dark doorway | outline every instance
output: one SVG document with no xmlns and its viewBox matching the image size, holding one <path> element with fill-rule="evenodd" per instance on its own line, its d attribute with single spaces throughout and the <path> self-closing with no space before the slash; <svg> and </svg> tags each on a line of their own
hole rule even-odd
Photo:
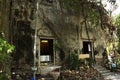
<svg viewBox="0 0 120 80">
<path fill-rule="evenodd" d="M 31 29 L 30 24 L 32 23 L 28 21 L 24 21 L 20 20 L 21 21 L 17 21 L 17 25 L 18 26 L 14 27 L 13 33 L 14 31 L 13 39 L 13 43 L 15 46 L 15 52 L 13 55 L 12 53 L 14 61 L 17 63 L 19 63 L 21 60 L 21 63 L 31 64 L 33 61 L 33 46 L 34 42 L 31 35 L 33 34 L 31 33 L 35 30 Z"/>
<path fill-rule="evenodd" d="M 83 54 L 89 54 L 90 50 L 91 52 L 90 48 L 91 42 L 87 41 L 83 41 Z"/>
<path fill-rule="evenodd" d="M 40 45 L 40 57 L 43 58 L 48 58 L 46 59 L 42 59 L 42 61 L 49 61 L 53 62 L 54 57 L 53 52 L 53 39 L 41 39 L 40 42 L 41 40 Z"/>
</svg>

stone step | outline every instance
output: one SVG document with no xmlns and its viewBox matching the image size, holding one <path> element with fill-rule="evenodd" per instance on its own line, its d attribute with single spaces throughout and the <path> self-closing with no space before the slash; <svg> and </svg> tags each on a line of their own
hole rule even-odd
<svg viewBox="0 0 120 80">
<path fill-rule="evenodd" d="M 101 70 L 98 72 L 103 73 L 110 73 L 110 70 Z"/>
<path fill-rule="evenodd" d="M 120 75 L 117 75 L 115 76 L 117 80 L 120 80 Z"/>
<path fill-rule="evenodd" d="M 111 76 L 109 75 L 113 76 L 115 74 L 113 73 L 109 72 L 111 73 L 102 73 L 103 76 Z"/>
<path fill-rule="evenodd" d="M 102 68 L 104 67 L 99 64 L 95 64 L 94 67 L 101 68 Z"/>
<path fill-rule="evenodd" d="M 104 78 L 106 80 L 120 80 L 120 72 L 119 74 L 114 72 L 112 72 L 109 70 L 108 70 L 105 68 L 99 65 L 95 65 L 94 67 L 97 71 L 101 73 L 101 74 Z"/>
<path fill-rule="evenodd" d="M 101 64 L 103 60 L 101 56 L 100 58 L 96 58 L 96 64 Z"/>
<path fill-rule="evenodd" d="M 108 70 L 106 68 L 98 68 L 97 70 L 101 71 Z"/>
</svg>

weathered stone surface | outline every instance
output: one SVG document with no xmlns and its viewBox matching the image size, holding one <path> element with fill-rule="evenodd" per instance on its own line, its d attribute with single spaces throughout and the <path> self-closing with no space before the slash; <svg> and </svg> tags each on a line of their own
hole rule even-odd
<svg viewBox="0 0 120 80">
<path fill-rule="evenodd" d="M 61 10 L 61 8 L 58 0 L 52 0 L 54 1 L 48 0 L 44 0 L 40 1 L 38 9 L 37 14 L 35 14 L 36 12 L 35 5 L 36 5 L 34 1 L 27 1 L 19 2 L 19 0 L 13 3 L 15 4 L 13 8 L 14 10 L 14 19 L 17 21 L 21 20 L 26 21 L 30 21 L 30 26 L 34 31 L 36 26 L 37 28 L 37 43 L 39 44 L 40 39 L 43 38 L 47 39 L 50 38 L 54 39 L 55 45 L 53 46 L 61 44 L 63 45 L 58 47 L 61 47 L 58 49 L 56 48 L 54 49 L 56 54 L 60 52 L 56 50 L 62 49 L 65 54 L 66 57 L 72 52 L 75 50 L 77 50 L 78 53 L 82 53 L 83 43 L 83 41 L 89 41 L 88 37 L 89 34 L 90 41 L 92 44 L 93 48 L 101 52 L 105 45 L 104 46 L 103 38 L 106 36 L 102 35 L 105 33 L 101 31 L 100 24 L 98 27 L 94 27 L 89 25 L 88 28 L 88 34 L 87 36 L 87 31 L 86 31 L 84 19 L 82 15 L 77 16 L 73 14 L 69 14 L 68 12 L 65 12 L 65 10 Z M 40 51 L 40 45 L 38 45 L 39 48 L 37 48 L 39 53 Z M 17 28 L 17 27 L 15 24 L 14 26 Z M 55 55 L 58 57 L 59 57 L 59 55 Z M 34 36 L 32 33 L 31 36 Z M 34 37 L 32 37 L 33 39 L 34 41 Z M 58 42 L 61 41 L 61 43 Z"/>
</svg>

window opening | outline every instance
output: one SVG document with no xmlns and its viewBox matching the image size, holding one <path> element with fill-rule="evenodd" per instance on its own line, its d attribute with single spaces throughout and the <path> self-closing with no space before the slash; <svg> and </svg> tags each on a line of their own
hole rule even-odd
<svg viewBox="0 0 120 80">
<path fill-rule="evenodd" d="M 53 49 L 53 39 L 41 39 L 40 42 L 41 40 L 40 45 L 40 61 L 43 62 L 53 62 L 54 61 L 53 58 L 54 60 Z"/>
<path fill-rule="evenodd" d="M 89 53 L 91 50 L 90 45 L 91 47 L 91 42 L 87 41 L 83 41 L 83 54 L 89 54 Z"/>
</svg>

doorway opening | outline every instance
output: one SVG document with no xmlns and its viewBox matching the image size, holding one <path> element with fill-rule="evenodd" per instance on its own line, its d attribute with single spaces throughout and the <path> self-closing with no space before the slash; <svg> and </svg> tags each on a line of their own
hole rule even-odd
<svg viewBox="0 0 120 80">
<path fill-rule="evenodd" d="M 83 54 L 89 54 L 89 53 L 91 50 L 90 45 L 91 47 L 91 42 L 89 41 L 83 41 Z"/>
<path fill-rule="evenodd" d="M 43 62 L 53 62 L 54 60 L 53 47 L 53 39 L 41 39 L 40 42 L 40 61 Z"/>
</svg>

